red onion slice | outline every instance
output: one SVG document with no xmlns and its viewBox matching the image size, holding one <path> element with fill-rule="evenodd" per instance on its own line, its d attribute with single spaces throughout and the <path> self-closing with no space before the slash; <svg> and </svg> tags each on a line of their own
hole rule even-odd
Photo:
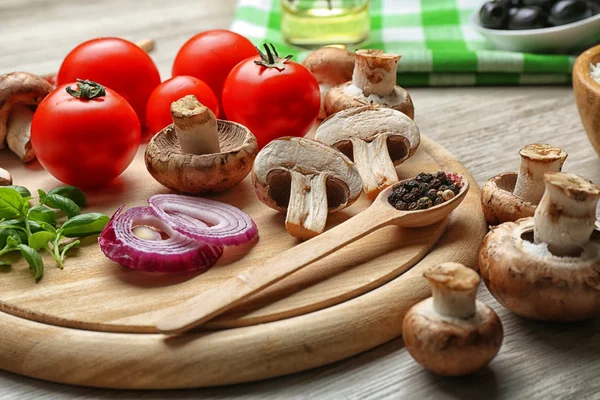
<svg viewBox="0 0 600 400">
<path fill-rule="evenodd" d="M 148 201 L 149 205 L 155 212 L 157 216 L 165 221 L 177 231 L 182 234 L 211 244 L 227 246 L 232 245 L 241 245 L 255 238 L 258 233 L 256 225 L 250 216 L 233 206 L 217 201 L 179 195 L 165 194 L 152 196 Z"/>
<path fill-rule="evenodd" d="M 123 205 L 115 213 L 99 237 L 100 248 L 108 258 L 120 264 L 130 268 L 152 272 L 167 272 L 171 273 L 207 269 L 213 265 L 223 253 L 223 247 L 202 243 L 178 233 L 166 222 L 156 215 L 152 208 L 144 207 L 135 207 L 123 212 Z M 133 228 L 142 225 L 156 227 L 169 236 L 166 240 L 145 240 L 140 238 L 133 233 Z"/>
</svg>

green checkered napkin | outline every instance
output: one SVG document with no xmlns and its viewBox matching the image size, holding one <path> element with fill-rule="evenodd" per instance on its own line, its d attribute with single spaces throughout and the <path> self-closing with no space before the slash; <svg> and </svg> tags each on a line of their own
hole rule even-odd
<svg viewBox="0 0 600 400">
<path fill-rule="evenodd" d="M 360 47 L 375 48 L 402 55 L 398 70 L 398 82 L 404 86 L 440 86 L 550 84 L 565 84 L 570 82 L 570 73 L 575 57 L 564 55 L 538 55 L 494 50 L 492 46 L 469 25 L 470 15 L 477 10 L 484 0 L 371 0 L 370 12 L 371 18 L 371 33 L 368 42 Z M 282 54 L 294 54 L 296 60 L 302 61 L 308 52 L 285 44 L 280 31 L 280 0 L 239 0 L 231 29 L 245 36 L 258 45 L 265 41 L 274 43 Z"/>
</svg>

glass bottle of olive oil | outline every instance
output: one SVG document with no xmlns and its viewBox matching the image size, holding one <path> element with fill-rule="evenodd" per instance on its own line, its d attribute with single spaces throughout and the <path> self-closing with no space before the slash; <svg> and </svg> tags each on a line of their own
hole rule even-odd
<svg viewBox="0 0 600 400">
<path fill-rule="evenodd" d="M 368 37 L 370 29 L 369 6 L 369 0 L 280 0 L 282 9 L 281 28 L 284 39 L 289 43 L 298 46 L 309 48 L 320 47 L 326 45 L 354 45 L 363 41 Z"/>
</svg>

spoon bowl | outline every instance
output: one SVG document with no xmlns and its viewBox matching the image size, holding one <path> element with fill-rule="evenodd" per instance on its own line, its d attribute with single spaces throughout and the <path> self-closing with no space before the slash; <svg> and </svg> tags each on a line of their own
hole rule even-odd
<svg viewBox="0 0 600 400">
<path fill-rule="evenodd" d="M 235 307 L 251 296 L 272 285 L 304 267 L 313 263 L 357 240 L 385 226 L 394 225 L 405 227 L 421 227 L 431 225 L 444 219 L 462 202 L 469 188 L 469 183 L 465 176 L 452 174 L 454 182 L 462 184 L 459 193 L 453 198 L 429 209 L 405 211 L 398 210 L 389 203 L 388 199 L 393 190 L 410 179 L 403 180 L 381 191 L 370 207 L 350 219 L 323 233 L 273 257 L 261 264 L 255 266 L 211 289 L 203 292 L 178 305 L 166 310 L 165 316 L 157 321 L 156 328 L 163 333 L 182 333 L 201 325 Z"/>
</svg>

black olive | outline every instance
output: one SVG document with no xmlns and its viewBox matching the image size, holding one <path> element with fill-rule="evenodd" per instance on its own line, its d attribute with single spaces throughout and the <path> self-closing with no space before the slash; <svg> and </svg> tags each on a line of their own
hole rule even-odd
<svg viewBox="0 0 600 400">
<path fill-rule="evenodd" d="M 519 30 L 543 28 L 548 26 L 548 15 L 539 7 L 524 7 L 519 9 L 514 15 L 509 16 L 507 27 L 510 30 Z"/>
<path fill-rule="evenodd" d="M 518 13 L 519 9 L 520 8 L 513 7 L 511 8 L 509 8 L 508 13 L 509 19 L 517 13 Z"/>
<path fill-rule="evenodd" d="M 600 1 L 596 2 L 592 1 L 590 1 L 589 0 L 588 5 L 593 16 L 599 13 L 600 13 Z"/>
<path fill-rule="evenodd" d="M 494 2 L 501 3 L 507 6 L 508 7 L 519 7 L 523 6 L 523 0 L 493 0 Z"/>
<path fill-rule="evenodd" d="M 557 26 L 575 22 L 592 16 L 592 11 L 585 0 L 561 0 L 554 4 L 555 5 L 551 8 L 549 20 L 550 24 Z"/>
<path fill-rule="evenodd" d="M 507 18 L 508 14 L 508 7 L 504 3 L 498 2 L 486 2 L 481 8 L 479 12 L 479 19 L 482 26 L 486 28 L 493 29 L 503 29 L 506 23 Z"/>
<path fill-rule="evenodd" d="M 536 6 L 541 8 L 545 10 L 543 11 L 549 12 L 552 7 L 557 1 L 558 0 L 523 0 L 523 5 L 526 6 Z"/>
</svg>

